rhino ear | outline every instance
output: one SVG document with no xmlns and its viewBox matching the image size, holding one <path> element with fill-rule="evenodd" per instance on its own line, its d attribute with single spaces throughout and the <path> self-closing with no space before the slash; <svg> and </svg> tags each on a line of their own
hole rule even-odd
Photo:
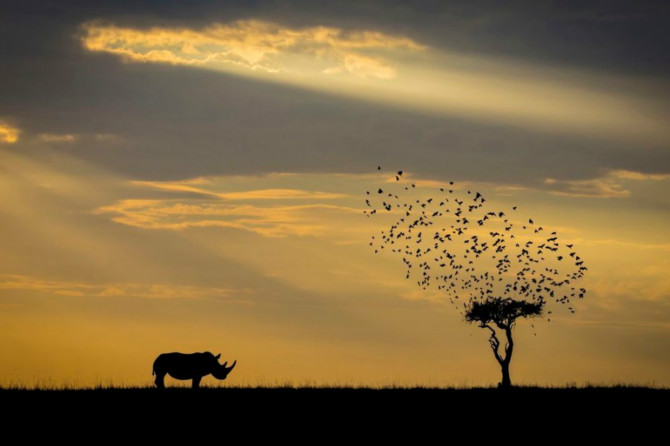
<svg viewBox="0 0 670 446">
<path fill-rule="evenodd" d="M 215 359 L 219 359 L 221 355 L 220 352 L 219 354 L 215 356 Z"/>
</svg>

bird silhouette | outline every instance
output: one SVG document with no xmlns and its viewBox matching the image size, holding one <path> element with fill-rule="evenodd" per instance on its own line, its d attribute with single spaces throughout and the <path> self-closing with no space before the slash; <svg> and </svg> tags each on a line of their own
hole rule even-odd
<svg viewBox="0 0 670 446">
<path fill-rule="evenodd" d="M 437 188 L 417 188 L 416 183 L 404 183 L 404 170 L 397 170 L 395 175 L 401 189 L 396 192 L 391 183 L 385 183 L 389 193 L 377 202 L 367 191 L 366 207 L 371 207 L 372 211 L 365 211 L 368 217 L 377 215 L 380 210 L 393 216 L 393 209 L 402 209 L 401 217 L 388 226 L 380 238 L 371 238 L 370 245 L 376 253 L 381 253 L 385 246 L 392 248 L 385 251 L 401 256 L 407 279 L 415 278 L 417 284 L 424 290 L 436 283 L 449 302 L 481 300 L 494 296 L 545 303 L 569 304 L 571 298 L 584 296 L 587 290 L 575 287 L 572 282 L 582 278 L 587 268 L 573 249 L 574 244 L 561 245 L 556 231 L 551 231 L 551 236 L 542 241 L 532 238 L 544 231 L 544 226 L 535 225 L 535 219 L 528 218 L 530 228 L 524 225 L 517 226 L 508 220 L 504 211 L 492 208 L 481 192 L 468 190 L 461 197 L 445 185 Z M 544 255 L 546 250 L 557 254 L 553 259 Z M 379 186 L 377 196 L 385 193 Z M 513 205 L 512 210 L 517 211 L 518 205 Z M 454 182 L 449 180 L 448 185 L 453 186 Z M 562 249 L 571 249 L 566 254 Z"/>
</svg>

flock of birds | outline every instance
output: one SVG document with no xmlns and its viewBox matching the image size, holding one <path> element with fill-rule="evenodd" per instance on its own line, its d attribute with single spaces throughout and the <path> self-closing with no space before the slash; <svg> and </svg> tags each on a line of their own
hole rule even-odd
<svg viewBox="0 0 670 446">
<path fill-rule="evenodd" d="M 586 290 L 575 286 L 575 282 L 583 276 L 587 268 L 572 244 L 562 242 L 555 231 L 546 230 L 532 219 L 518 219 L 515 205 L 509 212 L 488 209 L 487 200 L 480 192 L 459 191 L 452 180 L 442 187 L 437 187 L 430 197 L 423 196 L 416 184 L 405 180 L 403 170 L 395 174 L 395 185 L 392 179 L 375 190 L 366 192 L 366 215 L 370 217 L 384 212 L 399 218 L 388 228 L 372 238 L 370 244 L 375 253 L 390 252 L 401 257 L 406 269 L 406 279 L 416 275 L 418 285 L 425 290 L 432 285 L 445 292 L 451 302 L 457 305 L 461 303 L 464 309 L 473 301 L 496 297 L 545 303 L 553 302 L 567 305 L 570 312 L 576 312 L 571 305 L 572 298 L 583 298 Z"/>
</svg>

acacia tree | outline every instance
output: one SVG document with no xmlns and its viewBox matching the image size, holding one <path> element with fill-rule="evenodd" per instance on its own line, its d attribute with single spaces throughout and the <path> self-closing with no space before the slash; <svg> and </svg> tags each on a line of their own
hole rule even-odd
<svg viewBox="0 0 670 446">
<path fill-rule="evenodd" d="M 514 350 L 513 330 L 518 319 L 542 316 L 547 306 L 563 305 L 572 313 L 571 299 L 584 297 L 586 289 L 574 287 L 575 282 L 583 276 L 587 269 L 571 243 L 563 243 L 555 231 L 548 231 L 531 219 L 520 219 L 517 215 L 517 205 L 508 210 L 492 209 L 481 193 L 457 188 L 452 181 L 442 185 L 419 186 L 403 179 L 403 172 L 399 171 L 375 190 L 366 192 L 366 213 L 369 217 L 387 213 L 393 222 L 377 235 L 373 235 L 370 244 L 376 253 L 389 252 L 402 258 L 407 279 L 414 277 L 418 286 L 425 290 L 434 286 L 462 312 L 465 320 L 490 332 L 489 343 L 502 372 L 501 387 L 511 387 L 510 364 Z M 506 342 L 501 353 L 500 334 L 504 334 Z M 549 309 L 546 313 L 549 320 L 553 311 Z"/>
<path fill-rule="evenodd" d="M 517 301 L 507 298 L 492 297 L 483 302 L 475 301 L 471 302 L 465 312 L 465 320 L 472 323 L 477 322 L 481 328 L 485 328 L 491 331 L 489 341 L 495 357 L 501 368 L 502 376 L 501 387 L 507 387 L 511 386 L 509 367 L 512 357 L 514 346 L 512 331 L 517 319 L 542 315 L 543 303 L 539 302 Z M 494 329 L 491 324 L 504 331 L 506 338 L 506 344 L 504 348 L 504 357 L 499 350 L 500 342 Z"/>
</svg>

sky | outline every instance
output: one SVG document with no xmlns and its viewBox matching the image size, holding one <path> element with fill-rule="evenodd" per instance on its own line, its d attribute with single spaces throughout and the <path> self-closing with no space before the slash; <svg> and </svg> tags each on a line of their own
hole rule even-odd
<svg viewBox="0 0 670 446">
<path fill-rule="evenodd" d="M 367 242 L 391 220 L 365 217 L 365 191 L 395 181 L 392 172 L 404 170 L 403 181 L 417 184 L 417 196 L 426 197 L 451 180 L 458 191 L 477 190 L 500 210 L 517 206 L 520 217 L 533 219 L 574 245 L 590 269 L 580 284 L 589 291 L 575 306 L 576 312 L 556 311 L 552 318 L 518 323 L 511 379 L 516 383 L 549 385 L 629 383 L 670 386 L 670 132 L 666 123 L 670 112 L 670 8 L 665 2 L 437 1 L 380 1 L 330 2 L 275 0 L 209 2 L 109 1 L 36 1 L 4 2 L 0 16 L 0 310 L 0 385 L 47 386 L 152 385 L 151 362 L 162 351 L 211 351 L 239 364 L 224 384 L 210 378 L 209 385 L 390 385 L 487 386 L 496 384 L 500 373 L 482 329 L 468 325 L 438 289 L 423 290 L 405 276 L 404 265 L 394 256 L 374 253 Z"/>
</svg>

